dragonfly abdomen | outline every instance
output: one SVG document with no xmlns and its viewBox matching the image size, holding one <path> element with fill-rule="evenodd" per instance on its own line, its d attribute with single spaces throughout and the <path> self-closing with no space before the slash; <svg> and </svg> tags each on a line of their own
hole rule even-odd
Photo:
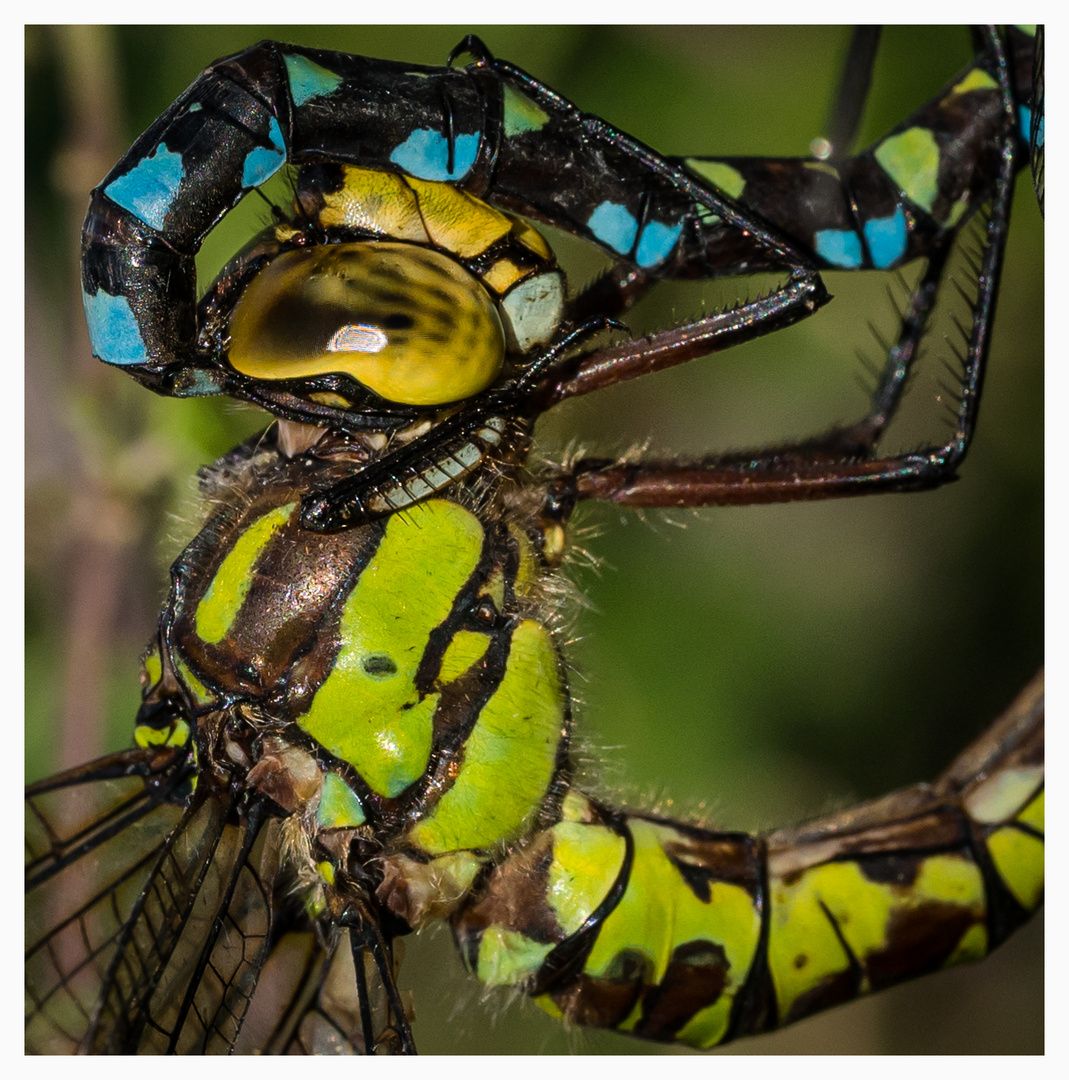
<svg viewBox="0 0 1069 1080">
<path fill-rule="evenodd" d="M 549 1012 L 577 1023 L 705 1048 L 783 1025 L 872 991 L 965 961 L 982 959 L 1037 909 L 1043 897 L 1043 744 L 1041 679 L 1022 696 L 1022 705 L 962 756 L 937 784 L 917 786 L 824 820 L 764 837 L 712 831 L 657 817 L 615 812 L 575 793 L 565 800 L 563 820 L 496 869 L 486 892 L 453 921 L 466 963 L 488 984 L 522 986 Z M 522 880 L 527 886 L 524 913 L 508 900 Z"/>
</svg>

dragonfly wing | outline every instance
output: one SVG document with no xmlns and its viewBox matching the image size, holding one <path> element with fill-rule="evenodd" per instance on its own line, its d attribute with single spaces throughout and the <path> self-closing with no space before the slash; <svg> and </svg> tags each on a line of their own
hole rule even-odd
<svg viewBox="0 0 1069 1080">
<path fill-rule="evenodd" d="M 228 1052 L 234 1044 L 262 961 L 270 925 L 268 892 L 251 857 L 254 827 L 226 825 L 230 807 L 227 801 L 203 795 L 184 807 L 176 800 L 189 786 L 185 754 L 148 750 L 115 755 L 31 787 L 27 793 L 27 1051 L 43 1053 Z"/>
<path fill-rule="evenodd" d="M 181 806 L 156 799 L 145 780 L 151 777 L 168 784 L 166 769 L 178 755 L 168 755 L 161 769 L 157 752 L 133 751 L 105 758 L 28 788 L 26 800 L 26 1049 L 34 1053 L 71 1053 L 88 1048 L 109 976 L 128 918 L 151 877 L 159 849 L 184 815 Z"/>
<path fill-rule="evenodd" d="M 399 1052 L 403 1042 L 391 1003 L 398 1001 L 393 950 L 365 948 L 365 936 L 335 923 L 325 912 L 317 918 L 277 877 L 282 847 L 278 817 L 261 821 L 255 810 L 236 816 L 231 798 L 202 788 L 189 797 L 191 768 L 183 752 L 139 750 L 115 754 L 27 789 L 26 1049 L 34 1053 L 184 1053 L 362 1054 Z"/>
</svg>

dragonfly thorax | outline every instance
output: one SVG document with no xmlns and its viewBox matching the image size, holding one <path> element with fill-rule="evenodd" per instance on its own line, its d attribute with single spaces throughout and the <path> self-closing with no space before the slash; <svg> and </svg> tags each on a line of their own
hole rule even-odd
<svg viewBox="0 0 1069 1080">
<path fill-rule="evenodd" d="M 218 507 L 177 562 L 159 642 L 146 660 L 145 697 L 138 728 L 139 742 L 179 744 L 190 734 L 201 765 L 200 781 L 238 787 L 270 800 L 272 812 L 297 817 L 309 837 L 313 859 L 347 871 L 351 859 L 397 855 L 388 867 L 390 902 L 411 924 L 440 909 L 440 893 L 456 898 L 483 863 L 531 830 L 558 789 L 569 722 L 561 664 L 543 594 L 550 570 L 542 553 L 544 528 L 515 508 L 473 507 L 462 489 L 370 524 L 328 534 L 303 530 L 294 478 L 329 465 L 311 456 L 286 461 L 274 451 L 262 451 L 236 467 L 261 477 L 250 493 Z"/>
</svg>

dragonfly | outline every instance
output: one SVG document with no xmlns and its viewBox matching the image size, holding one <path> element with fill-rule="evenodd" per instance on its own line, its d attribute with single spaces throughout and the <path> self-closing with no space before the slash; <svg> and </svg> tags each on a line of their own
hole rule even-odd
<svg viewBox="0 0 1069 1080">
<path fill-rule="evenodd" d="M 641 545 L 643 539 L 641 536 L 637 537 L 633 534 L 638 530 L 632 529 L 627 537 L 627 545 L 623 545 L 626 547 L 629 546 L 632 542 L 637 541 Z M 773 339 L 778 343 L 781 336 L 783 336 L 782 333 L 777 333 Z M 634 622 L 635 625 L 642 625 L 641 621 L 636 615 Z M 826 507 L 820 508 L 822 512 L 826 512 L 829 509 Z M 643 403 L 643 408 L 646 409 L 648 404 L 649 403 Z M 679 710 L 682 712 L 687 712 L 686 708 Z M 784 346 L 777 345 L 778 348 L 782 348 Z M 705 789 L 704 794 L 707 794 L 707 789 Z M 662 725 L 657 724 L 658 728 Z M 645 626 L 643 626 L 643 630 L 645 630 Z M 894 501 L 901 501 L 899 500 L 891 500 Z M 734 356 L 734 353 L 731 354 Z M 678 757 L 678 753 L 676 756 Z"/>
</svg>

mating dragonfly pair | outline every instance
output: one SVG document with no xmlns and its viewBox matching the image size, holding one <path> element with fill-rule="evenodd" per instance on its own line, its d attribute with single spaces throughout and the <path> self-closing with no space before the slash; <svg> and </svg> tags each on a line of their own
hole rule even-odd
<svg viewBox="0 0 1069 1080">
<path fill-rule="evenodd" d="M 1036 855 L 1014 864 L 1028 878 L 998 887 L 999 844 L 1037 845 L 1034 713 L 1006 763 L 1015 824 L 990 817 L 991 787 L 957 796 L 977 760 L 933 794 L 760 841 L 614 812 L 572 790 L 567 696 L 554 643 L 564 525 L 575 501 L 596 496 L 644 506 L 782 499 L 785 487 L 930 484 L 946 465 L 921 454 L 874 466 L 862 458 L 894 409 L 959 225 L 977 204 L 993 198 L 968 349 L 959 430 L 947 453 L 962 452 L 971 430 L 1005 231 L 1019 99 L 1031 100 L 1031 77 L 1015 53 L 1016 86 L 999 85 L 1001 37 L 990 38 L 967 74 L 869 157 L 846 162 L 663 161 L 486 55 L 448 76 L 283 47 L 250 53 L 225 76 L 205 75 L 103 182 L 87 227 L 86 304 L 98 354 L 168 393 L 226 392 L 264 403 L 287 419 L 283 435 L 238 448 L 204 477 L 214 511 L 177 565 L 156 648 L 147 657 L 137 739 L 145 747 L 38 789 L 30 804 L 37 822 L 72 829 L 51 800 L 72 791 L 94 830 L 93 857 L 117 874 L 84 879 L 88 832 L 71 845 L 37 836 L 32 869 L 42 923 L 31 932 L 31 1036 L 99 1049 L 406 1047 L 406 1006 L 394 992 L 389 940 L 413 925 L 450 913 L 467 959 L 487 982 L 525 985 L 579 1021 L 705 1044 L 786 1021 L 901 977 L 982 953 L 1039 901 Z M 816 266 L 885 267 L 921 252 L 928 260 L 869 422 L 808 445 L 690 464 L 581 461 L 534 482 L 522 471 L 529 419 L 557 401 L 794 321 L 822 300 Z M 768 299 L 645 342 L 603 344 L 616 317 L 656 278 L 754 270 L 778 270 L 787 282 Z M 310 160 L 297 179 L 298 218 L 274 226 L 228 268 L 196 313 L 190 249 L 244 187 L 255 187 L 283 152 Z M 365 346 L 372 318 L 332 326 L 326 360 L 292 338 L 293 283 L 324 312 L 355 290 L 363 313 L 389 293 L 385 329 L 417 350 L 384 367 Z M 609 277 L 570 297 L 545 243 L 528 223 L 492 207 L 497 202 L 597 241 L 617 254 Z M 476 342 L 457 349 L 444 387 L 424 381 L 418 341 L 445 327 Z M 873 201 L 868 211 L 832 203 L 836 170 Z M 655 905 L 675 913 L 678 937 L 641 925 Z M 89 782 L 125 807 L 109 816 L 72 785 Z M 930 932 L 929 953 L 908 955 L 891 931 Z M 972 163 L 957 171 L 922 151 L 949 143 Z M 90 907 L 64 907 L 61 878 L 92 891 Z M 576 161 L 575 190 L 536 175 Z M 959 803 L 983 823 L 983 842 L 960 831 Z M 357 105 L 372 111 L 362 142 L 352 139 Z M 823 929 L 820 955 L 806 955 L 791 930 L 810 940 Z M 415 299 L 397 284 L 437 275 Z M 605 173 L 581 165 L 583 152 L 614 162 Z M 864 912 L 870 925 L 860 939 L 844 928 Z M 878 188 L 884 173 L 911 197 Z M 378 990 L 359 991 L 363 962 Z M 329 427 L 318 440 L 295 420 Z M 790 221 L 812 205 L 819 221 Z M 415 382 L 390 382 L 409 365 Z"/>
</svg>

